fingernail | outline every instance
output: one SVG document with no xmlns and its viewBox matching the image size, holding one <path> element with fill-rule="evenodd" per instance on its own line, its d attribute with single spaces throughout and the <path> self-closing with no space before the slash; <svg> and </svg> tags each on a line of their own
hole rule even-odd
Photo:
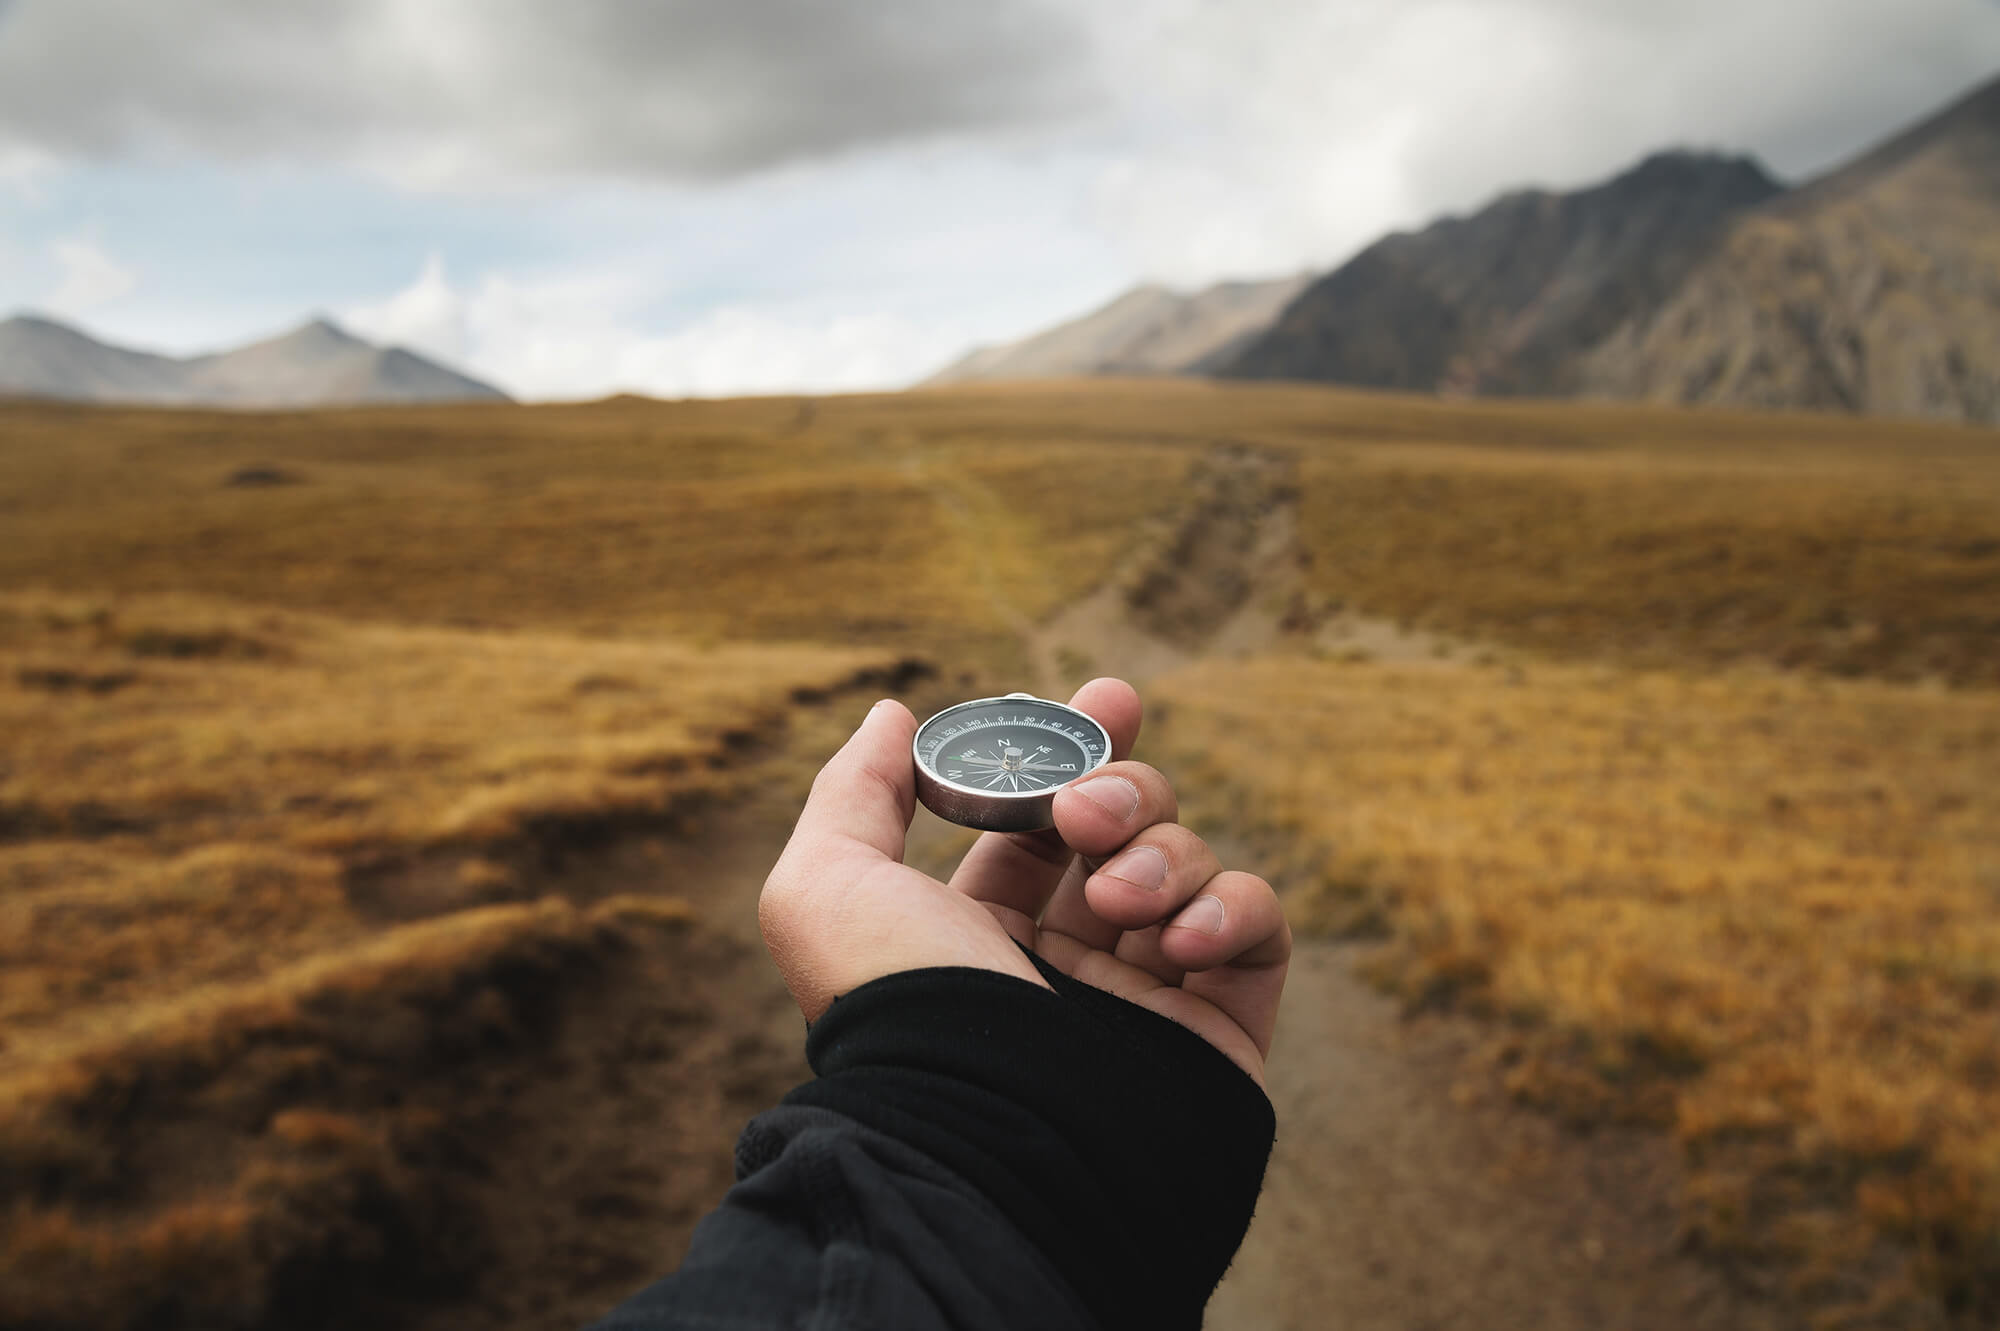
<svg viewBox="0 0 2000 1331">
<path fill-rule="evenodd" d="M 1157 890 L 1163 885 L 1168 867 L 1164 854 L 1155 847 L 1143 846 L 1127 850 L 1099 869 L 1100 874 L 1125 881 L 1150 891 Z"/>
<path fill-rule="evenodd" d="M 1208 935 L 1218 934 L 1223 926 L 1226 912 L 1224 904 L 1219 897 L 1209 894 L 1198 897 L 1174 919 L 1173 925 L 1189 928 Z"/>
<path fill-rule="evenodd" d="M 1076 792 L 1097 805 L 1116 820 L 1121 822 L 1130 817 L 1137 810 L 1141 794 L 1132 782 L 1118 776 L 1099 776 L 1083 782 L 1074 788 Z"/>
</svg>

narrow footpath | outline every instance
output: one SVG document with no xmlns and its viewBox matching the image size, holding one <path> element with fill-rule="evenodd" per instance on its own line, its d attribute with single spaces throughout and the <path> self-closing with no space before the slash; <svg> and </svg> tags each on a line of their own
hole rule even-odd
<svg viewBox="0 0 2000 1331">
<path fill-rule="evenodd" d="M 1280 1131 L 1254 1227 L 1207 1315 L 1215 1331 L 1670 1331 L 1775 1331 L 1786 1324 L 1677 1244 L 1675 1151 L 1662 1137 L 1607 1129 L 1583 1134 L 1502 1100 L 1472 1060 L 1478 1027 L 1448 1015 L 1411 1019 L 1356 977 L 1357 946 L 1303 939 L 1291 971 L 1268 1075 Z M 669 842 L 609 846 L 554 889 L 593 899 L 608 890 L 664 891 L 688 900 L 695 921 L 673 946 L 631 958 L 569 1012 L 544 1058 L 508 1074 L 517 1127 L 509 1139 L 510 1179 L 492 1190 L 517 1210 L 495 1218 L 495 1261 L 473 1295 L 413 1320 L 417 1331 L 580 1325 L 679 1260 L 694 1222 L 727 1189 L 731 1143 L 746 1118 L 804 1075 L 800 1023 L 756 938 L 755 899 L 789 829 L 810 771 L 857 717 L 800 715 L 770 782 Z M 1299 573 L 1294 486 L 1285 459 L 1230 446 L 1208 458 L 1184 516 L 1131 578 L 1105 588 L 1025 634 L 1038 690 L 1058 690 L 1058 662 L 1080 660 L 1139 684 L 1198 657 L 1361 644 L 1375 657 L 1452 663 L 1462 645 L 1312 606 Z M 919 810 L 908 858 L 945 875 L 971 837 Z M 1254 848 L 1222 844 L 1224 862 L 1256 870 Z"/>
</svg>

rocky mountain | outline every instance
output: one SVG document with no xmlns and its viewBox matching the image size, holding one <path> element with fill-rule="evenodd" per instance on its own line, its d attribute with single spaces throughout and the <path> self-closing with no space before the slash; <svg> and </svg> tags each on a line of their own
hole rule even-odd
<svg viewBox="0 0 2000 1331">
<path fill-rule="evenodd" d="M 167 357 L 110 346 L 66 325 L 39 316 L 19 315 L 0 323 L 0 394 L 104 402 L 245 407 L 286 407 L 467 400 L 508 400 L 500 390 L 403 349 L 379 347 L 352 336 L 322 317 L 290 332 L 229 351 L 187 358 Z"/>
<path fill-rule="evenodd" d="M 1656 154 L 1615 178 L 1583 190 L 1511 192 L 1475 213 L 1384 238 L 1317 280 L 1222 284 L 1191 296 L 1143 286 L 1090 314 L 1013 345 L 976 351 L 930 382 L 1116 373 L 1207 373 L 1225 377 L 1314 380 L 1429 392 L 1597 396 L 1754 407 L 1847 410 L 2000 423 L 2000 78 L 1845 165 L 1788 192 L 1749 157 L 1677 151 Z"/>
<path fill-rule="evenodd" d="M 1758 407 L 1801 407 L 1915 415 L 2000 423 L 2000 78 L 1856 160 L 1739 220 L 1723 244 L 1656 306 L 1637 312 L 1578 362 L 1578 388 L 1598 394 Z"/>
<path fill-rule="evenodd" d="M 1391 234 L 1312 285 L 1217 371 L 1228 377 L 1323 380 L 1385 388 L 1476 393 L 1563 394 L 1579 388 L 1579 358 L 1637 314 L 1656 309 L 1719 244 L 1732 220 L 1781 193 L 1781 187 L 1749 158 L 1672 152 L 1655 155 L 1607 183 L 1567 194 L 1534 189 L 1506 195 L 1472 216 L 1441 220 L 1420 232 Z"/>
<path fill-rule="evenodd" d="M 1019 342 L 977 349 L 928 380 L 929 385 L 1090 375 L 1199 373 L 1233 354 L 1245 340 L 1263 329 L 1310 280 L 1308 275 L 1273 280 L 1225 282 L 1188 294 L 1152 284 L 1132 289 L 1099 309 Z"/>
</svg>

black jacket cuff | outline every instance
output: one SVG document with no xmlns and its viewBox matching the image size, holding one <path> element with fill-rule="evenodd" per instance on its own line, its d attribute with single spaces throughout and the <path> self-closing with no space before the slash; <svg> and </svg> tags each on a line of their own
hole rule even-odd
<svg viewBox="0 0 2000 1331">
<path fill-rule="evenodd" d="M 819 1078 L 794 1090 L 786 1102 L 826 1107 L 906 1142 L 973 1184 L 1050 1258 L 1104 1327 L 1192 1328 L 1247 1230 L 1275 1132 L 1273 1106 L 1254 1081 L 1209 1044 L 1169 1019 L 1068 977 L 1033 958 L 1054 991 L 991 971 L 953 967 L 904 972 L 872 982 L 837 1000 L 810 1031 L 806 1055 Z"/>
</svg>

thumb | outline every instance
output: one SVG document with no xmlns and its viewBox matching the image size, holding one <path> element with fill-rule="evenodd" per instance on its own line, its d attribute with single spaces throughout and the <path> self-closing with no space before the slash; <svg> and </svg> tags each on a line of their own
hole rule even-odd
<svg viewBox="0 0 2000 1331">
<path fill-rule="evenodd" d="M 855 733 L 821 770 L 773 877 L 785 871 L 788 861 L 807 859 L 819 874 L 839 864 L 841 876 L 857 875 L 881 860 L 901 861 L 915 803 L 912 746 L 917 726 L 913 715 L 900 702 L 887 698 L 876 703 Z"/>
<path fill-rule="evenodd" d="M 911 895 L 870 885 L 876 870 L 922 878 L 899 865 L 915 801 L 911 746 L 917 724 L 903 705 L 886 699 L 877 703 L 852 737 L 823 767 L 784 851 L 768 877 L 758 903 L 759 925 L 768 948 L 807 1021 L 815 1020 L 835 996 L 887 972 L 928 963 L 929 931 L 906 927 Z"/>
</svg>

